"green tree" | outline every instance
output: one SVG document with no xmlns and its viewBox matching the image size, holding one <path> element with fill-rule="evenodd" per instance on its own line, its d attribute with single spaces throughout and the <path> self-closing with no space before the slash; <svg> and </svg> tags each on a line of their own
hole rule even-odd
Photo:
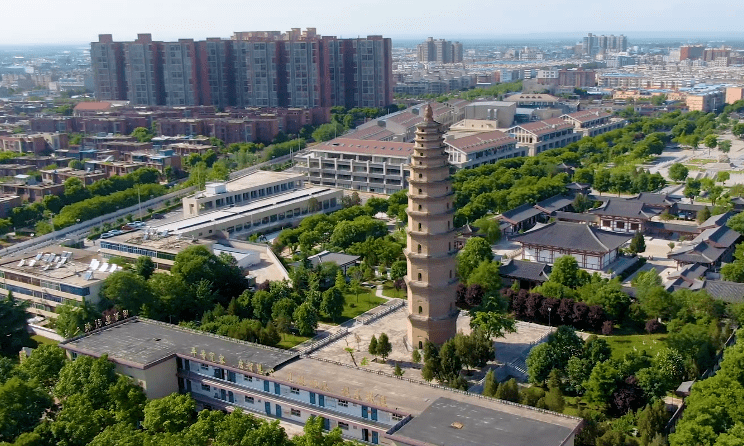
<svg viewBox="0 0 744 446">
<path fill-rule="evenodd" d="M 718 140 L 716 135 L 714 134 L 709 134 L 704 138 L 703 143 L 704 145 L 710 149 L 711 149 L 715 148 L 718 144 Z"/>
<path fill-rule="evenodd" d="M 593 368 L 588 380 L 584 383 L 586 390 L 586 397 L 591 401 L 596 403 L 605 404 L 609 403 L 610 398 L 612 394 L 616 389 L 618 384 L 622 379 L 621 373 L 610 360 L 596 364 Z"/>
<path fill-rule="evenodd" d="M 718 142 L 718 148 L 721 152 L 726 154 L 730 152 L 731 146 L 732 144 L 730 140 L 722 140 Z"/>
<path fill-rule="evenodd" d="M 315 330 L 317 329 L 318 321 L 318 315 L 317 311 L 307 300 L 296 309 L 293 315 L 293 320 L 301 336 L 311 336 L 315 335 Z"/>
<path fill-rule="evenodd" d="M 68 204 L 80 202 L 90 197 L 89 193 L 80 179 L 76 177 L 69 177 L 64 183 L 64 200 L 66 204 Z"/>
<path fill-rule="evenodd" d="M 557 369 L 553 369 L 549 374 L 548 385 L 548 391 L 545 397 L 545 403 L 550 410 L 561 413 L 565 407 L 565 401 L 561 387 L 559 372 Z"/>
<path fill-rule="evenodd" d="M 392 345 L 389 340 L 387 334 L 383 332 L 380 335 L 377 341 L 376 352 L 378 355 L 382 357 L 383 361 L 386 361 L 387 358 L 392 351 Z"/>
<path fill-rule="evenodd" d="M 345 299 L 342 291 L 338 289 L 334 286 L 322 293 L 321 310 L 334 321 L 335 321 L 342 315 Z"/>
<path fill-rule="evenodd" d="M 110 274 L 104 281 L 101 288 L 101 296 L 113 305 L 121 309 L 126 309 L 134 314 L 138 314 L 145 305 L 153 305 L 154 297 L 150 288 L 145 279 L 133 272 L 123 270 Z"/>
<path fill-rule="evenodd" d="M 156 266 L 151 257 L 144 255 L 138 257 L 135 261 L 134 266 L 134 270 L 138 275 L 147 280 L 151 277 L 155 270 Z"/>
<path fill-rule="evenodd" d="M 42 414 L 51 406 L 52 401 L 48 394 L 36 385 L 34 381 L 29 382 L 18 377 L 13 377 L 0 386 L 0 441 L 12 442 L 20 433 L 31 431 L 40 422 Z"/>
<path fill-rule="evenodd" d="M 553 282 L 572 288 L 576 288 L 583 285 L 584 280 L 580 271 L 577 260 L 572 256 L 562 256 L 555 260 L 552 271 L 549 277 L 549 281 Z"/>
<path fill-rule="evenodd" d="M 23 360 L 16 370 L 19 376 L 22 376 L 27 382 L 34 378 L 43 386 L 49 388 L 53 387 L 56 383 L 60 371 L 64 366 L 66 362 L 66 355 L 64 350 L 52 344 L 43 344 L 34 350 L 31 356 Z"/>
<path fill-rule="evenodd" d="M 629 246 L 629 250 L 634 254 L 643 253 L 646 249 L 645 239 L 643 233 L 637 231 L 632 238 Z"/>
<path fill-rule="evenodd" d="M 464 247 L 457 256 L 457 272 L 461 281 L 467 281 L 471 273 L 484 261 L 491 261 L 493 258 L 493 252 L 488 241 L 480 237 L 473 237 L 468 239 Z"/>
<path fill-rule="evenodd" d="M 440 376 L 441 380 L 447 382 L 451 387 L 457 379 L 462 368 L 462 363 L 460 357 L 458 356 L 456 347 L 454 344 L 454 340 L 450 339 L 443 344 L 439 352 L 440 364 Z"/>
<path fill-rule="evenodd" d="M 402 261 L 397 261 L 392 264 L 390 271 L 390 276 L 392 280 L 402 279 L 407 273 L 407 265 L 406 261 Z"/>
<path fill-rule="evenodd" d="M 42 202 L 45 208 L 50 212 L 54 214 L 60 213 L 58 212 L 63 208 L 64 204 L 63 200 L 57 195 L 46 195 Z"/>
<path fill-rule="evenodd" d="M 195 402 L 191 396 L 186 394 L 177 394 L 175 393 L 162 398 L 149 401 L 146 405 L 144 411 L 144 420 L 142 423 L 143 428 L 153 432 L 161 432 L 174 433 L 183 431 L 191 424 L 194 417 L 196 406 Z"/>
<path fill-rule="evenodd" d="M 492 397 L 496 396 L 497 389 L 499 386 L 495 379 L 494 375 L 493 370 L 489 370 L 486 375 L 484 379 L 484 385 L 482 395 Z"/>
<path fill-rule="evenodd" d="M 479 311 L 471 313 L 470 325 L 472 329 L 478 329 L 484 333 L 490 338 L 495 337 L 502 337 L 507 333 L 512 333 L 516 332 L 515 320 L 509 315 L 496 311 Z"/>
<path fill-rule="evenodd" d="M 58 314 L 55 322 L 55 329 L 58 334 L 65 338 L 71 338 L 83 333 L 85 324 L 94 322 L 100 315 L 93 306 L 85 302 L 80 306 L 69 303 L 65 303 L 56 307 L 55 312 Z"/>
<path fill-rule="evenodd" d="M 502 288 L 501 276 L 499 274 L 500 263 L 492 261 L 482 261 L 476 268 L 472 270 L 467 279 L 467 285 L 470 286 L 476 284 L 480 285 L 484 289 L 486 293 L 495 293 Z"/>
<path fill-rule="evenodd" d="M 711 213 L 709 208 L 707 207 L 709 206 L 705 206 L 703 209 L 698 212 L 696 220 L 699 224 L 704 222 L 711 217 Z"/>
<path fill-rule="evenodd" d="M 514 378 L 513 378 L 503 383 L 499 384 L 498 388 L 496 391 L 495 397 L 499 399 L 513 402 L 518 403 L 520 402 L 519 386 Z"/>
<path fill-rule="evenodd" d="M 378 343 L 377 339 L 374 334 L 373 335 L 368 346 L 368 351 L 371 355 L 376 356 L 377 356 L 378 352 Z"/>
<path fill-rule="evenodd" d="M 687 178 L 689 172 L 688 168 L 684 165 L 680 163 L 675 163 L 670 166 L 668 170 L 670 179 L 681 182 Z"/>
<path fill-rule="evenodd" d="M 84 166 L 83 162 L 79 160 L 73 159 L 68 163 L 68 167 L 71 169 L 77 170 L 81 170 L 85 167 Z"/>
<path fill-rule="evenodd" d="M 609 191 L 612 185 L 611 180 L 611 172 L 606 169 L 598 169 L 595 174 L 594 179 L 593 185 L 594 189 L 595 189 L 601 193 Z"/>
<path fill-rule="evenodd" d="M 26 309 L 29 304 L 25 301 L 16 301 L 9 290 L 6 298 L 0 301 L 0 353 L 7 356 L 15 355 L 25 343 L 28 338 Z"/>
<path fill-rule="evenodd" d="M 530 382 L 537 384 L 543 383 L 554 366 L 554 352 L 550 345 L 546 343 L 541 343 L 531 349 L 526 360 L 527 368 Z"/>
<path fill-rule="evenodd" d="M 490 244 L 494 244 L 498 242 L 501 238 L 500 221 L 495 219 L 486 217 L 482 217 L 474 222 L 474 226 L 478 228 L 479 233 L 481 233 Z"/>
<path fill-rule="evenodd" d="M 145 127 L 136 127 L 132 132 L 130 136 L 135 137 L 140 142 L 148 142 L 152 140 L 153 136 L 150 130 Z"/>
<path fill-rule="evenodd" d="M 420 349 L 414 348 L 412 352 L 412 360 L 415 364 L 419 364 L 421 361 L 422 360 L 421 355 L 419 350 Z"/>
<path fill-rule="evenodd" d="M 327 141 L 332 139 L 343 134 L 345 130 L 344 125 L 338 122 L 334 122 L 329 123 L 320 125 L 312 134 L 313 139 L 318 142 Z"/>
</svg>

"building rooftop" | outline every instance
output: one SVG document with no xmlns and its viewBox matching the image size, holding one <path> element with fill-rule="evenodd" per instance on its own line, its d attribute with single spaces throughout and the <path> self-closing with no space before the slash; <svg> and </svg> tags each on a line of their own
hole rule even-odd
<svg viewBox="0 0 744 446">
<path fill-rule="evenodd" d="M 557 221 L 512 237 L 511 239 L 523 244 L 545 246 L 561 249 L 579 250 L 589 252 L 608 252 L 618 248 L 633 237 L 629 234 L 623 234 L 602 230 L 586 224 Z"/>
<path fill-rule="evenodd" d="M 333 263 L 340 266 L 352 263 L 358 261 L 360 258 L 360 256 L 351 255 L 342 253 L 324 251 L 320 253 L 309 257 L 308 256 L 308 261 L 312 264 L 313 268 L 322 263 Z"/>
<path fill-rule="evenodd" d="M 603 205 L 598 208 L 588 211 L 592 214 L 603 216 L 634 218 L 644 220 L 649 220 L 659 212 L 649 207 L 642 201 L 608 199 Z"/>
<path fill-rule="evenodd" d="M 567 117 L 582 123 L 591 121 L 611 116 L 610 114 L 603 111 L 597 110 L 585 110 L 563 115 L 562 117 Z"/>
<path fill-rule="evenodd" d="M 564 445 L 575 431 L 575 427 L 550 424 L 513 414 L 499 412 L 480 406 L 458 401 L 444 397 L 439 397 L 426 410 L 403 426 L 395 435 L 419 441 L 426 445 L 440 445 L 444 446 L 465 445 L 521 446 Z"/>
<path fill-rule="evenodd" d="M 741 303 L 744 299 L 744 283 L 731 282 L 720 280 L 706 280 L 704 283 L 702 288 L 713 298 L 732 303 Z"/>
<path fill-rule="evenodd" d="M 395 134 L 384 127 L 378 126 L 370 126 L 365 128 L 357 130 L 347 135 L 347 137 L 359 140 L 380 140 L 394 136 Z"/>
<path fill-rule="evenodd" d="M 403 157 L 408 158 L 413 152 L 414 143 L 410 143 L 386 141 L 377 141 L 361 139 L 354 139 L 342 137 L 321 143 L 307 150 L 312 151 L 328 151 L 340 153 L 349 153 L 367 155 L 373 155 L 395 157 Z"/>
<path fill-rule="evenodd" d="M 548 264 L 540 262 L 533 262 L 513 259 L 503 261 L 499 270 L 499 274 L 506 277 L 541 282 L 547 281 L 551 268 Z"/>
<path fill-rule="evenodd" d="M 98 357 L 108 353 L 110 360 L 141 369 L 145 369 L 168 359 L 177 354 L 193 356 L 192 351 L 213 353 L 217 359 L 222 355 L 227 365 L 238 367 L 240 361 L 262 364 L 265 370 L 271 370 L 298 356 L 291 352 L 238 340 L 138 317 L 128 319 L 108 325 L 76 338 L 60 343 L 60 347 L 82 354 Z"/>
<path fill-rule="evenodd" d="M 558 102 L 558 98 L 554 96 L 547 94 L 536 94 L 518 93 L 509 96 L 504 99 L 505 102 L 529 102 L 533 101 L 546 102 Z"/>
<path fill-rule="evenodd" d="M 387 407 L 401 412 L 410 413 L 415 416 L 425 411 L 436 398 L 445 397 L 459 402 L 477 405 L 494 414 L 505 417 L 516 416 L 534 420 L 539 424 L 544 423 L 573 429 L 581 423 L 580 419 L 494 399 L 481 398 L 477 395 L 460 392 L 422 382 L 410 381 L 385 375 L 379 375 L 374 372 L 306 357 L 287 363 L 276 369 L 273 375 L 288 381 L 290 377 L 303 379 L 307 382 L 326 381 L 331 389 L 331 393 L 342 394 L 345 387 L 353 395 L 358 389 L 363 397 L 374 394 L 376 401 L 384 396 Z"/>
<path fill-rule="evenodd" d="M 97 282 L 106 278 L 112 273 L 122 268 L 99 259 L 98 254 L 90 251 L 56 246 L 51 246 L 40 250 L 35 254 L 7 257 L 0 259 L 0 269 L 7 272 L 13 272 L 41 279 L 83 287 L 93 282 Z M 88 276 L 89 270 L 94 272 Z"/>
<path fill-rule="evenodd" d="M 181 231 L 188 229 L 190 231 L 211 227 L 217 222 L 224 223 L 232 219 L 243 219 L 246 215 L 282 204 L 296 203 L 300 204 L 311 197 L 317 197 L 326 193 L 335 190 L 333 189 L 320 187 L 310 187 L 270 196 L 264 199 L 251 202 L 245 205 L 229 207 L 214 211 L 205 213 L 194 217 L 183 219 L 157 226 L 152 227 L 160 232 L 168 232 L 177 234 Z"/>
<path fill-rule="evenodd" d="M 536 204 L 535 207 L 550 215 L 554 212 L 565 208 L 569 206 L 573 203 L 573 199 L 559 194 L 541 201 Z"/>
<path fill-rule="evenodd" d="M 538 136 L 551 133 L 557 131 L 574 128 L 573 124 L 565 121 L 560 118 L 551 118 L 546 120 L 531 122 L 512 127 L 512 129 L 519 127 L 526 131 L 534 134 Z"/>
<path fill-rule="evenodd" d="M 241 192 L 251 188 L 258 187 L 270 183 L 280 181 L 290 181 L 305 180 L 305 175 L 300 173 L 279 172 L 258 170 L 250 174 L 224 183 L 226 190 L 224 194 L 228 194 L 234 192 Z M 223 194 L 215 194 L 205 190 L 195 193 L 196 198 L 200 198 L 221 195 Z"/>
<path fill-rule="evenodd" d="M 502 213 L 495 218 L 505 220 L 512 224 L 516 224 L 534 217 L 542 213 L 542 211 L 536 208 L 528 202 L 518 207 Z"/>
<path fill-rule="evenodd" d="M 516 143 L 516 139 L 505 133 L 498 130 L 487 132 L 485 132 L 459 138 L 446 140 L 446 144 L 456 149 L 469 153 L 509 144 Z"/>
<path fill-rule="evenodd" d="M 725 213 L 712 216 L 698 226 L 701 228 L 706 229 L 716 227 L 724 226 L 729 219 L 736 213 L 730 211 Z"/>
</svg>

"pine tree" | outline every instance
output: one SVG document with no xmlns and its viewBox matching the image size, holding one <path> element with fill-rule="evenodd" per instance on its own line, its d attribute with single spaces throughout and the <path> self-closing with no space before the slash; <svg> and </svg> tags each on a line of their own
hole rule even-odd
<svg viewBox="0 0 744 446">
<path fill-rule="evenodd" d="M 646 250 L 646 246 L 645 241 L 643 234 L 639 231 L 640 232 L 636 232 L 631 241 L 629 248 L 631 252 L 636 253 L 641 253 Z"/>
<path fill-rule="evenodd" d="M 373 335 L 370 341 L 368 348 L 368 352 L 373 355 L 377 357 L 378 342 L 375 336 Z"/>
<path fill-rule="evenodd" d="M 414 349 L 412 353 L 412 361 L 417 364 L 419 364 L 421 361 L 421 355 L 418 349 Z"/>
<path fill-rule="evenodd" d="M 553 369 L 550 374 L 548 380 L 548 386 L 549 390 L 544 399 L 545 406 L 549 409 L 558 412 L 562 412 L 565 407 L 565 400 L 561 388 L 561 382 L 559 372 L 557 369 Z"/>
<path fill-rule="evenodd" d="M 379 337 L 377 344 L 377 354 L 381 356 L 384 362 L 387 358 L 392 351 L 392 346 L 390 342 L 386 333 L 382 333 Z"/>
<path fill-rule="evenodd" d="M 395 376 L 403 376 L 404 372 L 405 373 L 400 367 L 399 363 L 397 361 L 396 363 L 394 373 Z"/>
<path fill-rule="evenodd" d="M 497 386 L 494 375 L 492 369 L 487 372 L 484 382 L 484 385 L 482 394 L 485 396 L 494 397 L 497 392 L 496 386 Z"/>
</svg>

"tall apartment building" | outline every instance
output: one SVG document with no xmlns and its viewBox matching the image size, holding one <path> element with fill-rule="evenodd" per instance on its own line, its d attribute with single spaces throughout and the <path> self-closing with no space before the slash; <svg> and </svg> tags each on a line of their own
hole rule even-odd
<svg viewBox="0 0 744 446">
<path fill-rule="evenodd" d="M 463 61 L 463 47 L 461 42 L 450 42 L 444 39 L 440 39 L 436 40 L 430 37 L 426 41 L 417 46 L 418 54 L 418 60 L 421 62 L 458 63 Z"/>
<path fill-rule="evenodd" d="M 113 42 L 111 35 L 100 35 L 99 41 L 91 44 L 92 63 L 96 81 L 96 94 L 100 99 L 128 100 L 135 105 L 165 105 L 172 106 L 207 105 L 219 107 L 300 107 L 305 108 L 341 106 L 349 107 L 381 107 L 392 103 L 392 42 L 382 36 L 348 39 L 317 35 L 313 27 L 303 31 L 296 27 L 288 32 L 237 32 L 229 39 L 209 38 L 203 41 L 184 39 L 174 42 L 156 42 L 147 34 L 140 34 L 134 42 Z"/>
<path fill-rule="evenodd" d="M 124 54 L 123 52 L 124 44 L 120 42 L 113 42 L 112 35 L 108 34 L 99 36 L 99 42 L 91 42 L 91 58 L 93 69 L 95 94 L 99 100 L 116 100 L 125 99 L 126 95 L 126 85 L 124 77 Z"/>
<path fill-rule="evenodd" d="M 582 39 L 582 50 L 585 55 L 593 56 L 600 53 L 611 52 L 623 52 L 627 51 L 627 37 L 622 34 L 618 36 L 612 35 L 608 36 L 604 35 L 600 35 L 600 36 L 590 33 Z"/>
</svg>

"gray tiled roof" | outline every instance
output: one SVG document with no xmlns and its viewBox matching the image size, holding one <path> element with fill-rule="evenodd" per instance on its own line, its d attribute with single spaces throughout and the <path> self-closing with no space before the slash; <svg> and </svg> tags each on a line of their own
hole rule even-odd
<svg viewBox="0 0 744 446">
<path fill-rule="evenodd" d="M 645 220 L 650 220 L 653 216 L 658 214 L 658 210 L 650 208 L 640 201 L 618 199 L 609 199 L 600 207 L 588 212 L 598 215 L 603 215 L 616 217 L 635 218 Z"/>
<path fill-rule="evenodd" d="M 593 214 L 557 211 L 552 214 L 557 220 L 572 221 L 581 221 L 591 223 L 597 222 L 599 217 Z"/>
<path fill-rule="evenodd" d="M 696 245 L 691 249 L 684 251 L 669 254 L 668 258 L 685 263 L 699 263 L 708 264 L 717 262 L 727 249 L 723 248 L 717 248 L 711 245 L 707 242 L 703 242 Z"/>
<path fill-rule="evenodd" d="M 541 282 L 547 281 L 549 273 L 551 269 L 548 264 L 540 262 L 534 262 L 512 259 L 504 262 L 500 267 L 499 272 L 501 276 Z"/>
<path fill-rule="evenodd" d="M 636 197 L 627 199 L 630 201 L 638 201 L 648 205 L 657 206 L 670 206 L 677 202 L 673 199 L 671 199 L 667 194 L 657 194 L 653 193 L 643 192 Z"/>
<path fill-rule="evenodd" d="M 549 214 L 556 211 L 563 209 L 569 206 L 573 203 L 573 199 L 559 194 L 539 202 L 534 206 L 539 209 L 540 209 Z"/>
<path fill-rule="evenodd" d="M 699 231 L 699 227 L 694 225 L 689 225 L 659 221 L 650 221 L 646 224 L 651 228 L 660 229 L 680 233 L 695 233 Z"/>
<path fill-rule="evenodd" d="M 740 283 L 718 280 L 709 280 L 704 283 L 703 288 L 714 298 L 733 303 L 739 303 L 744 301 L 744 283 Z"/>
<path fill-rule="evenodd" d="M 527 203 L 518 207 L 502 213 L 501 215 L 497 216 L 497 218 L 503 219 L 508 221 L 513 224 L 517 224 L 520 222 L 525 221 L 538 215 L 543 212 L 533 207 L 533 205 Z"/>
<path fill-rule="evenodd" d="M 561 249 L 605 253 L 618 248 L 632 238 L 632 234 L 623 234 L 602 230 L 586 224 L 558 221 L 513 237 L 512 240 L 525 244 L 550 247 Z"/>
<path fill-rule="evenodd" d="M 708 242 L 713 246 L 727 248 L 733 246 L 738 241 L 741 236 L 742 235 L 727 226 L 721 226 L 721 227 L 706 229 L 693 240 L 693 243 L 698 242 Z"/>
<path fill-rule="evenodd" d="M 704 222 L 699 225 L 702 228 L 706 228 L 717 227 L 725 225 L 728 220 L 736 213 L 730 211 L 722 214 L 713 215 Z"/>
</svg>

